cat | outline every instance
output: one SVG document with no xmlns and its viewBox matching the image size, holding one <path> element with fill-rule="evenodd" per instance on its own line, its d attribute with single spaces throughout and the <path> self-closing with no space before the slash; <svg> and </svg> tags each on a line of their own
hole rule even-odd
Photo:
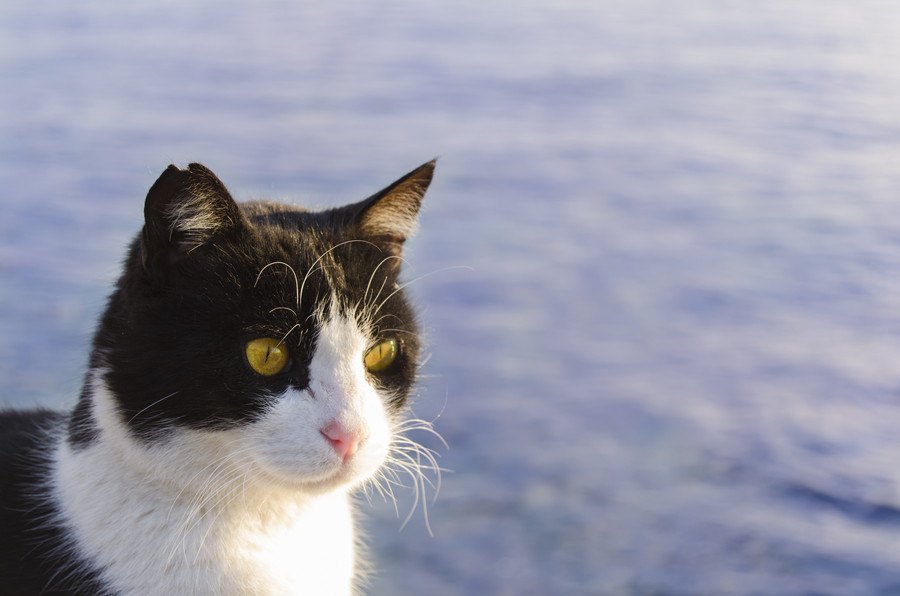
<svg viewBox="0 0 900 596">
<path fill-rule="evenodd" d="M 347 594 L 358 590 L 363 567 L 350 493 L 384 473 L 384 463 L 402 452 L 405 407 L 416 378 L 420 348 L 416 316 L 399 280 L 404 242 L 415 230 L 418 212 L 436 164 L 431 160 L 360 203 L 318 212 L 266 201 L 237 203 L 214 173 L 196 162 L 183 170 L 171 164 L 151 187 L 145 200 L 143 228 L 129 248 L 121 274 L 98 325 L 80 398 L 71 412 L 7 410 L 0 415 L 0 592 L 21 594 Z"/>
</svg>

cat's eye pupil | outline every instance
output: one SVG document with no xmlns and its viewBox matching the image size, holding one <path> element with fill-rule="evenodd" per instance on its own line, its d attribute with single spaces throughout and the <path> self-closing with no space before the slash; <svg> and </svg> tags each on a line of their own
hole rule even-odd
<svg viewBox="0 0 900 596">
<path fill-rule="evenodd" d="M 274 338 L 258 338 L 248 341 L 245 348 L 246 361 L 255 372 L 266 377 L 277 374 L 283 371 L 289 362 L 289 356 L 286 347 L 278 340 Z"/>
<path fill-rule="evenodd" d="M 366 369 L 372 373 L 378 373 L 386 370 L 395 362 L 398 351 L 398 344 L 396 340 L 392 339 L 381 341 L 381 342 L 369 349 L 364 356 L 364 361 Z"/>
</svg>

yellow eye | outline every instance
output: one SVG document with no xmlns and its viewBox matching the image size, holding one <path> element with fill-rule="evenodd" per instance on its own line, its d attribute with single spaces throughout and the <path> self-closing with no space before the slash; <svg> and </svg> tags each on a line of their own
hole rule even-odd
<svg viewBox="0 0 900 596">
<path fill-rule="evenodd" d="M 375 373 L 384 371 L 392 365 L 396 358 L 398 351 L 398 345 L 396 340 L 392 339 L 388 339 L 379 343 L 367 351 L 364 357 L 364 361 L 366 368 L 369 372 Z"/>
<path fill-rule="evenodd" d="M 260 338 L 249 341 L 246 345 L 246 357 L 248 362 L 254 371 L 261 375 L 268 376 L 274 375 L 284 370 L 288 362 L 289 358 L 287 350 L 277 339 L 271 338 Z"/>
</svg>

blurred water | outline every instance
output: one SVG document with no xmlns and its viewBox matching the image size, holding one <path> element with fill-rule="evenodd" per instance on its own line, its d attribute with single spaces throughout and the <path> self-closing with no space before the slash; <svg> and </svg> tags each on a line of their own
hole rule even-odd
<svg viewBox="0 0 900 596">
<path fill-rule="evenodd" d="M 233 2 L 81 3 L 6 2 L 0 5 L 0 397 L 6 404 L 69 406 L 75 399 L 91 330 L 130 236 L 139 228 L 144 192 L 168 162 L 205 161 L 242 199 L 264 196 L 323 206 L 356 200 L 436 154 L 441 158 L 418 237 L 411 243 L 409 277 L 458 264 L 475 268 L 437 273 L 412 286 L 424 312 L 432 354 L 415 413 L 433 419 L 449 443 L 442 493 L 429 509 L 433 539 L 417 513 L 405 530 L 390 506 L 376 503 L 367 521 L 378 568 L 372 594 L 799 594 L 900 593 L 900 281 L 900 69 L 900 6 L 889 2 L 620 0 L 421 3 L 399 1 L 376 3 Z"/>
</svg>

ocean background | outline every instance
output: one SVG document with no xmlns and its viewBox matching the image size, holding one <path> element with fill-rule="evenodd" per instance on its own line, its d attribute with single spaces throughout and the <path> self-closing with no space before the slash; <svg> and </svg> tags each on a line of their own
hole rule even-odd
<svg viewBox="0 0 900 596">
<path fill-rule="evenodd" d="M 900 3 L 883 1 L 561 0 L 306 2 L 30 2 L 0 2 L 0 405 L 68 407 L 76 400 L 93 326 L 118 271 L 126 243 L 140 228 L 145 192 L 167 164 L 201 161 L 215 170 L 239 199 L 267 197 L 321 208 L 361 199 L 424 161 L 439 156 L 437 175 L 423 207 L 420 234 L 408 244 L 407 279 L 445 269 L 410 286 L 423 314 L 430 356 L 415 402 L 415 415 L 432 421 L 450 446 L 418 436 L 440 452 L 444 473 L 440 495 L 428 494 L 429 535 L 421 504 L 401 531 L 414 492 L 402 491 L 399 513 L 378 498 L 362 506 L 378 573 L 369 588 L 373 595 L 530 594 L 900 594 Z"/>
</svg>

